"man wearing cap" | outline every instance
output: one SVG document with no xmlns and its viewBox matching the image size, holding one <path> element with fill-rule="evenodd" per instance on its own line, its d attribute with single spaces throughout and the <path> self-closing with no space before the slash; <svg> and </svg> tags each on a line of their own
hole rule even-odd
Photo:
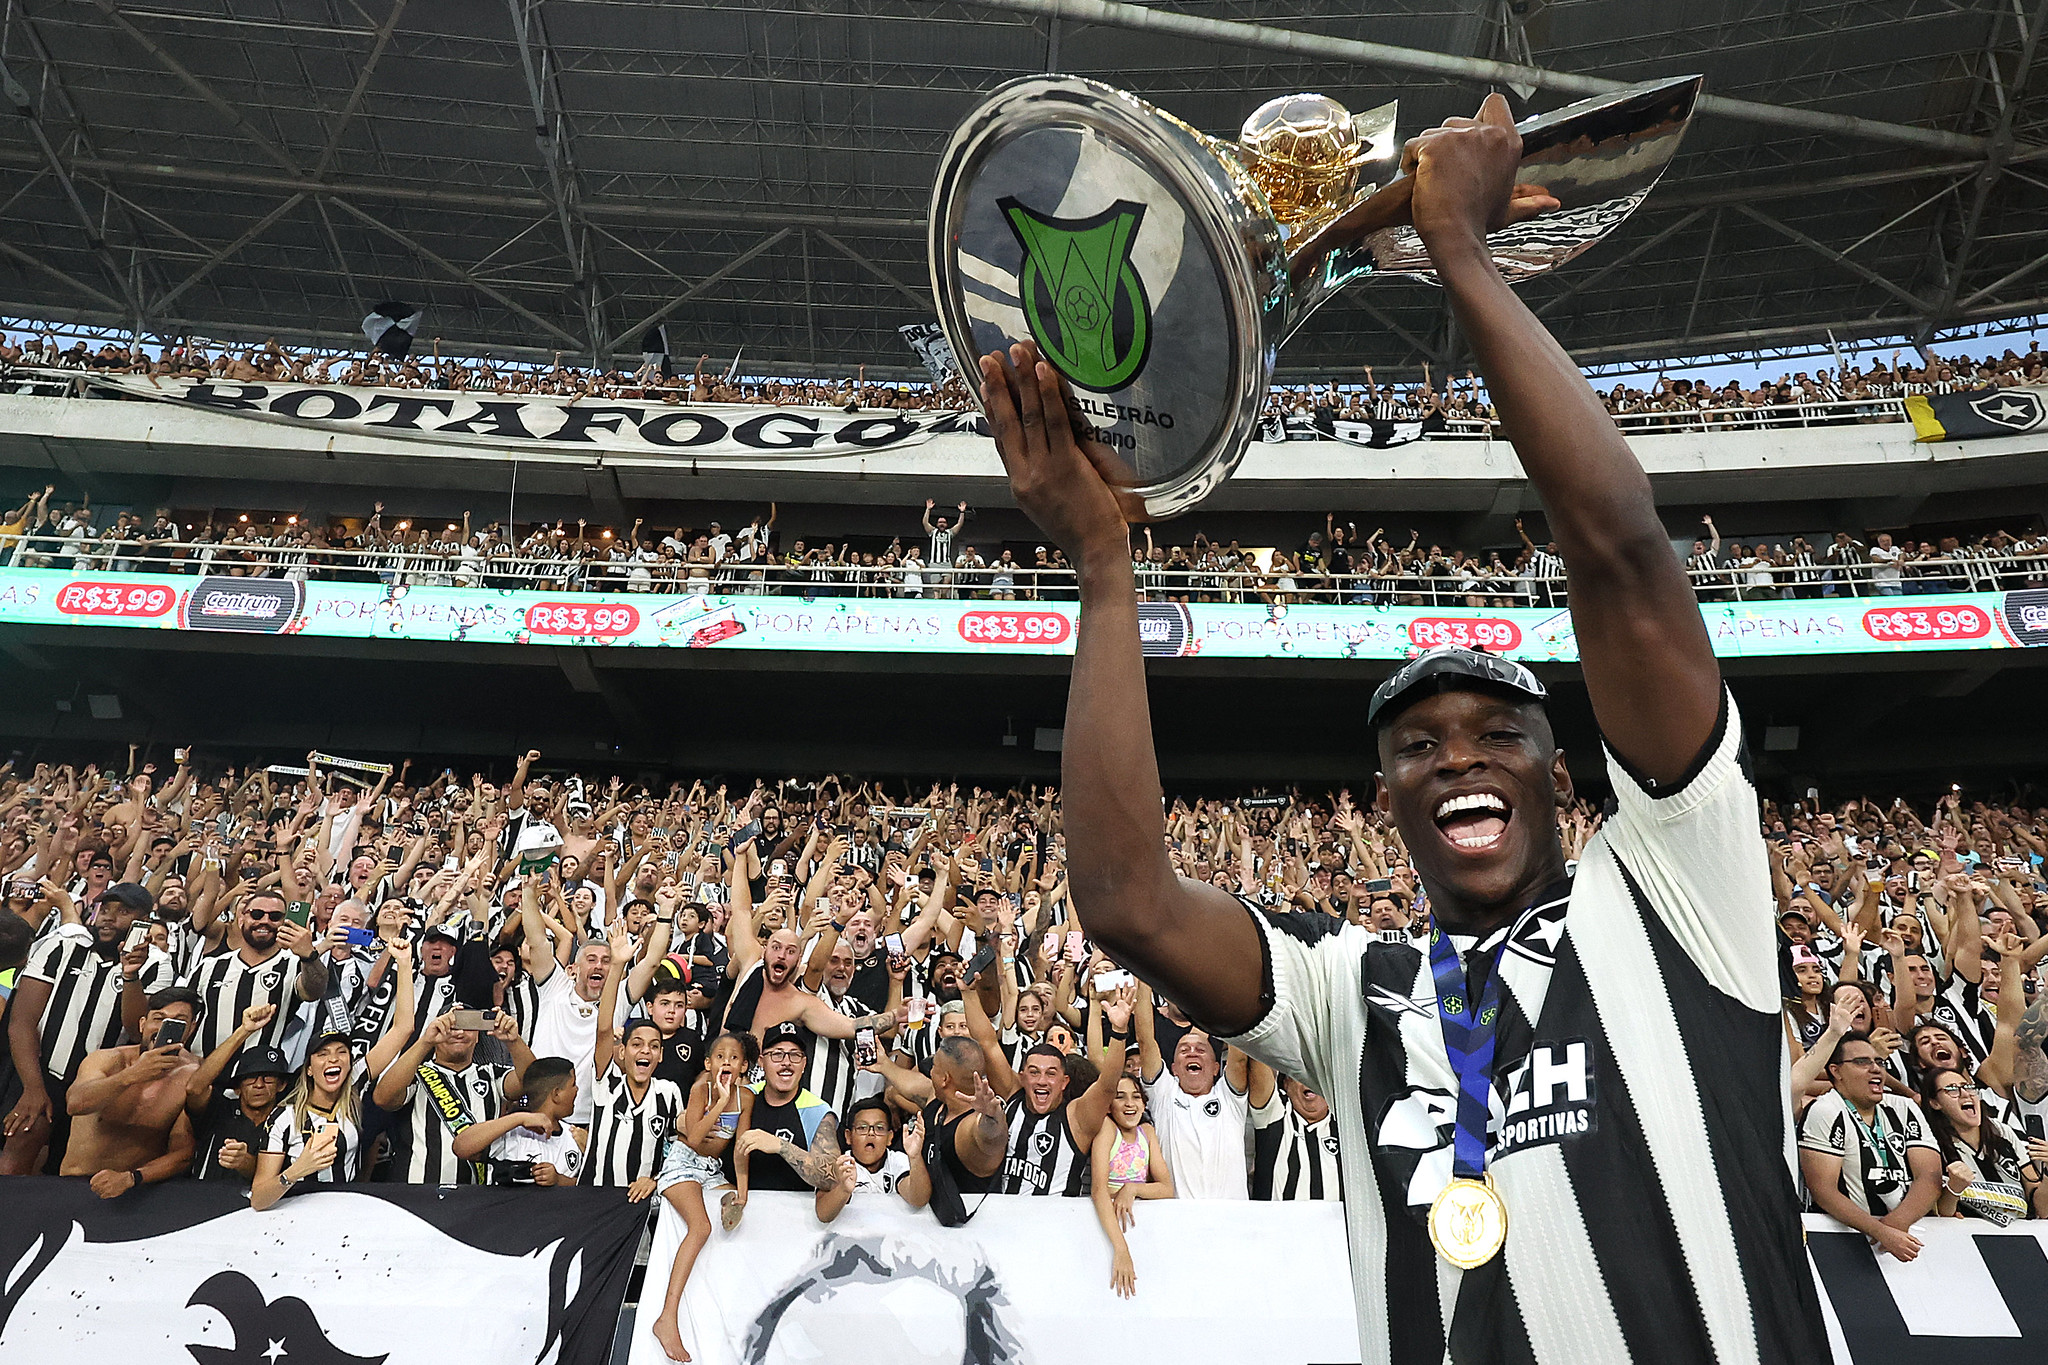
<svg viewBox="0 0 2048 1365">
<path fill-rule="evenodd" d="M 186 1111 L 193 1124 L 197 1155 L 191 1172 L 196 1178 L 237 1181 L 246 1187 L 252 1180 L 265 1135 L 280 1099 L 295 1070 L 282 1050 L 275 1047 L 244 1049 L 275 1013 L 275 1006 L 260 1004 L 246 1008 L 233 1033 L 203 1059 L 186 1081 Z"/>
<path fill-rule="evenodd" d="M 834 1184 L 840 1152 L 836 1117 L 825 1103 L 800 1085 L 815 1039 L 811 1032 L 795 1020 L 771 1024 L 764 1030 L 761 1057 L 763 1080 L 756 1088 L 748 1128 L 738 1134 L 727 1155 L 728 1172 L 741 1194 L 727 1199 L 728 1207 L 744 1206 L 746 1190 L 757 1189 L 824 1191 Z"/>
<path fill-rule="evenodd" d="M 1557 205 L 1540 186 L 1514 184 L 1523 145 L 1499 94 L 1473 119 L 1455 119 L 1405 148 L 1413 222 L 1561 549 L 1577 646 L 1617 805 L 1568 875 L 1556 818 L 1574 792 L 1535 678 L 1517 664 L 1460 649 L 1433 650 L 1402 667 L 1374 694 L 1365 716 L 1377 739 L 1377 808 L 1397 826 L 1433 912 L 1430 938 L 1395 944 L 1326 916 L 1261 912 L 1212 885 L 1175 876 L 1166 849 L 1125 514 L 1138 510 L 1112 486 L 1116 454 L 1076 433 L 1060 376 L 1027 345 L 981 359 L 983 401 L 1018 504 L 1071 555 L 1082 591 L 1061 780 L 1072 899 L 1099 944 L 1236 1046 L 1330 1099 L 1338 1131 L 1364 1365 L 1506 1359 L 1541 1365 L 1654 1360 L 1681 1365 L 1826 1359 L 1829 1349 L 1804 1251 L 1792 1171 L 1770 885 L 1740 721 L 1642 468 L 1569 357 L 1501 278 L 1487 232 Z"/>
<path fill-rule="evenodd" d="M 71 1126 L 65 1095 L 69 1083 L 89 1054 L 116 1045 L 122 1030 L 124 995 L 139 992 L 139 975 L 148 951 L 146 944 L 124 951 L 123 944 L 135 922 L 150 910 L 150 895 L 137 884 L 121 883 L 106 887 L 95 905 L 90 926 L 69 924 L 37 940 L 20 975 L 8 1018 L 8 1047 L 23 1093 L 4 1121 L 5 1149 L 0 1154 L 0 1174 L 30 1174 L 47 1142 L 46 1174 L 58 1173 Z M 60 893 L 53 883 L 43 883 L 46 894 Z"/>
</svg>

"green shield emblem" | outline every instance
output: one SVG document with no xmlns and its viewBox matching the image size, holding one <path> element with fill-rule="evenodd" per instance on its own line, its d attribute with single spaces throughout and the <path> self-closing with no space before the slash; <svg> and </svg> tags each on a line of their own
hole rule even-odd
<svg viewBox="0 0 2048 1365">
<path fill-rule="evenodd" d="M 1121 199 L 1099 214 L 1084 219 L 1061 219 L 1038 214 L 1010 196 L 997 203 L 1024 252 L 1018 287 L 1030 333 L 1047 359 L 1076 386 L 1103 393 L 1126 387 L 1141 374 L 1148 358 L 1151 338 L 1150 304 L 1130 257 L 1146 206 Z"/>
</svg>

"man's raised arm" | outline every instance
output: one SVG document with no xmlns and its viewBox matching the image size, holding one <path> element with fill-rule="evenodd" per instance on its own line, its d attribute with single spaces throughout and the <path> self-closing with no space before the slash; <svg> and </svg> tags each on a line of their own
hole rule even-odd
<svg viewBox="0 0 2048 1365">
<path fill-rule="evenodd" d="M 1077 441 L 1059 376 L 1030 345 L 981 359 L 983 403 L 1014 494 L 1021 508 L 1065 550 L 1077 573 L 1081 613 L 1066 716 L 1061 785 L 1070 897 L 1079 916 L 1102 948 L 1211 1027 L 1234 1034 L 1258 1020 L 1262 957 L 1256 930 L 1240 904 L 1219 889 L 1175 875 L 1166 853 L 1161 783 L 1154 749 L 1125 508 L 1104 476 L 1116 459 L 1103 445 Z"/>
<path fill-rule="evenodd" d="M 1565 351 L 1503 280 L 1486 246 L 1486 231 L 1556 206 L 1538 187 L 1512 184 L 1522 151 L 1505 99 L 1489 95 L 1475 120 L 1456 119 L 1409 142 L 1402 161 L 1415 179 L 1413 218 L 1488 386 L 1502 426 L 1539 493 L 1566 566 L 1570 608 L 1590 700 L 1607 743 L 1634 772 L 1660 785 L 1680 780 L 1715 730 L 1722 698 L 1718 667 L 1693 593 L 1656 513 L 1647 477 L 1600 401 Z"/>
</svg>

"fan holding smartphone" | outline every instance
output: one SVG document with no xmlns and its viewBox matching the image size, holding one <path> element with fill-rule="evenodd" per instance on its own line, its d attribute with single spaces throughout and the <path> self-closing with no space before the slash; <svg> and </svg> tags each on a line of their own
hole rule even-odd
<svg viewBox="0 0 2048 1365">
<path fill-rule="evenodd" d="M 197 1014 L 199 997 L 187 987 L 170 987 L 152 994 L 138 1030 L 143 1043 L 96 1051 L 86 1057 L 70 1087 L 67 1104 L 74 1119 L 60 1174 L 89 1177 L 92 1190 L 103 1199 L 117 1198 L 140 1186 L 185 1173 L 196 1145 L 186 1106 L 186 1083 L 200 1059 L 184 1046 Z"/>
</svg>

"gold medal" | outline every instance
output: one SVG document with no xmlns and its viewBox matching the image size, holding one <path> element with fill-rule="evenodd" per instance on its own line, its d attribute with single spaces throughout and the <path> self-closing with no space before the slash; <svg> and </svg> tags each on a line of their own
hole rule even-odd
<svg viewBox="0 0 2048 1365">
<path fill-rule="evenodd" d="M 1504 1243 L 1507 1227 L 1507 1210 L 1491 1179 L 1456 1178 L 1448 1183 L 1433 1202 L 1428 1217 L 1428 1233 L 1434 1246 L 1447 1262 L 1461 1269 L 1472 1269 L 1494 1258 Z"/>
</svg>

